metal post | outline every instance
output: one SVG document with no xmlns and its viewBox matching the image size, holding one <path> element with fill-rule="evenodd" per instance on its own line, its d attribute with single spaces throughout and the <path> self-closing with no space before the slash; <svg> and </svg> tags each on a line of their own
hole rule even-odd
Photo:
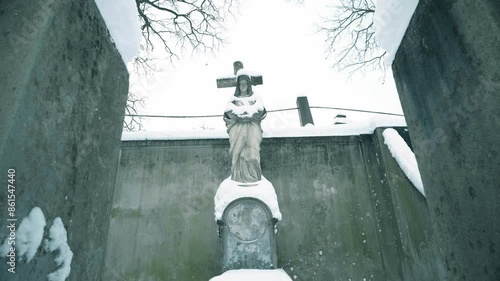
<svg viewBox="0 0 500 281">
<path fill-rule="evenodd" d="M 302 97 L 297 97 L 297 101 L 296 102 L 298 109 L 301 126 L 305 126 L 306 124 L 310 124 L 314 125 L 314 124 L 312 116 L 309 105 L 308 100 L 306 96 L 300 96 Z"/>
</svg>

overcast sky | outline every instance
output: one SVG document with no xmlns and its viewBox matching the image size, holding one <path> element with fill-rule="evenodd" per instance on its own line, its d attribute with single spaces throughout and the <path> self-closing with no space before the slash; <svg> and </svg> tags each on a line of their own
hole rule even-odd
<svg viewBox="0 0 500 281">
<path fill-rule="evenodd" d="M 381 73 L 368 73 L 364 76 L 358 75 L 349 80 L 346 73 L 339 73 L 332 67 L 332 59 L 326 59 L 324 35 L 317 33 L 316 25 L 321 23 L 321 15 L 328 12 L 327 5 L 333 1 L 322 0 L 306 1 L 302 6 L 286 0 L 241 0 L 240 13 L 235 23 L 231 23 L 226 34 L 229 43 L 219 50 L 215 57 L 211 55 L 188 58 L 176 64 L 176 66 L 148 81 L 137 82 L 134 87 L 142 89 L 147 95 L 145 107 L 140 113 L 160 115 L 203 115 L 222 114 L 229 97 L 234 93 L 234 89 L 216 89 L 216 79 L 222 76 L 233 74 L 233 61 L 239 60 L 243 62 L 246 69 L 263 74 L 264 85 L 254 87 L 254 91 L 260 94 L 268 110 L 296 107 L 296 97 L 303 95 L 308 97 L 310 105 L 362 109 L 398 113 L 402 113 L 391 72 L 387 71 L 386 82 L 382 84 Z M 143 122 L 145 130 L 150 131 L 199 129 L 202 125 L 216 129 L 225 129 L 222 118 L 192 119 L 158 119 L 144 118 Z M 298 115 L 296 111 L 290 112 L 270 113 L 263 123 L 263 127 L 278 127 L 299 126 Z M 339 111 L 317 109 L 312 111 L 315 126 L 323 126 L 333 124 L 333 118 Z M 373 115 L 344 112 L 353 120 L 368 118 Z"/>
</svg>

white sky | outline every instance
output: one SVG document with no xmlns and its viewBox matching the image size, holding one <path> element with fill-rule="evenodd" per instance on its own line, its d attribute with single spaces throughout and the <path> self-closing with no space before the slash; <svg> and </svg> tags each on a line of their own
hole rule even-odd
<svg viewBox="0 0 500 281">
<path fill-rule="evenodd" d="M 210 55 L 183 60 L 167 71 L 157 74 L 155 78 L 134 83 L 132 89 L 147 96 L 145 107 L 140 113 L 156 115 L 207 115 L 222 114 L 229 98 L 234 92 L 234 88 L 216 89 L 216 78 L 233 73 L 233 61 L 239 60 L 243 62 L 245 69 L 263 74 L 264 85 L 254 86 L 254 91 L 260 94 L 267 110 L 296 107 L 296 96 L 307 95 L 310 106 L 325 106 L 402 113 L 401 108 L 390 70 L 387 74 L 385 84 L 382 84 L 381 73 L 368 73 L 362 77 L 358 75 L 349 80 L 346 73 L 339 73 L 331 67 L 332 59 L 326 59 L 324 35 L 317 33 L 315 24 L 321 24 L 321 15 L 328 12 L 327 5 L 331 5 L 332 1 L 324 0 L 306 1 L 302 6 L 286 0 L 241 0 L 240 13 L 235 22 L 230 24 L 226 35 L 230 43 L 221 48 L 215 57 Z M 143 118 L 144 130 L 153 131 L 200 129 L 202 125 L 216 129 L 225 129 L 223 118 L 185 119 Z M 270 114 L 262 123 L 263 128 L 297 127 L 299 123 L 297 110 Z M 315 126 L 331 125 L 338 111 L 318 109 L 312 109 Z M 350 120 L 355 120 L 373 117 L 373 115 L 345 112 Z"/>
</svg>

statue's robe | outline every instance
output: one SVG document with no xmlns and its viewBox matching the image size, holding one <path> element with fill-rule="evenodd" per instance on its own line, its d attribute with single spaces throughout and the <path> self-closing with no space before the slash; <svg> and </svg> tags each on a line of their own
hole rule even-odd
<svg viewBox="0 0 500 281">
<path fill-rule="evenodd" d="M 224 114 L 224 118 L 229 136 L 230 145 L 231 165 L 231 179 L 238 182 L 244 183 L 248 183 L 260 181 L 262 176 L 260 162 L 260 144 L 262 140 L 262 133 L 261 122 L 266 116 L 266 111 L 260 100 L 254 94 L 250 97 L 244 98 L 233 97 L 228 104 Z"/>
</svg>

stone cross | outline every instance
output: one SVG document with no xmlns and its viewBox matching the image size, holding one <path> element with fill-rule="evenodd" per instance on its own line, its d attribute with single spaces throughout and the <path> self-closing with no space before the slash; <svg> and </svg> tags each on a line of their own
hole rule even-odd
<svg viewBox="0 0 500 281">
<path fill-rule="evenodd" d="M 235 61 L 233 64 L 234 72 L 234 76 L 232 76 L 220 78 L 216 80 L 217 84 L 217 88 L 222 88 L 235 87 L 236 85 L 236 75 L 238 71 L 238 70 L 243 69 L 243 63 L 240 61 Z M 251 79 L 251 84 L 254 85 L 261 85 L 263 84 L 263 80 L 262 75 L 258 75 L 254 76 L 253 75 L 249 78 Z"/>
<path fill-rule="evenodd" d="M 310 109 L 307 97 L 303 96 L 297 98 L 297 105 L 301 126 L 306 126 L 304 125 L 310 124 L 314 125 L 314 123 Z M 217 88 L 223 88 L 236 87 L 237 78 L 236 75 L 239 70 L 243 68 L 243 63 L 240 61 L 235 61 L 233 64 L 234 71 L 234 75 L 226 77 L 219 78 L 216 80 L 217 84 Z M 257 85 L 263 85 L 263 79 L 262 75 L 252 75 L 250 78 L 252 86 Z"/>
</svg>

